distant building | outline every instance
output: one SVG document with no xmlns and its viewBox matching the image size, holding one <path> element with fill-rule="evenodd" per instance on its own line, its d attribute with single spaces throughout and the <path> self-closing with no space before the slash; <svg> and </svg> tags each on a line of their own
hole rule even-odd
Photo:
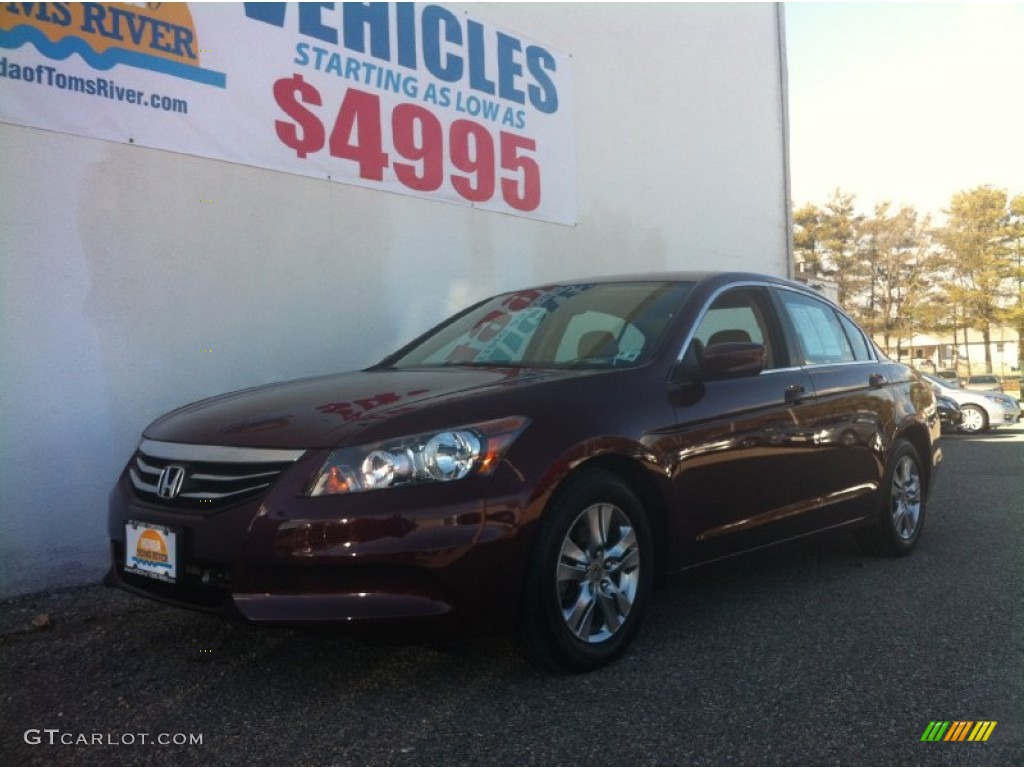
<svg viewBox="0 0 1024 768">
<path fill-rule="evenodd" d="M 909 338 L 897 339 L 890 338 L 889 348 L 885 348 L 884 337 L 880 334 L 875 335 L 875 342 L 892 357 L 925 370 L 955 370 L 962 376 L 986 372 L 985 343 L 981 332 L 974 329 L 959 329 L 954 340 L 953 334 L 915 334 Z M 1008 325 L 991 328 L 990 337 L 990 351 L 993 374 L 1002 375 L 1019 372 L 1018 345 L 1018 331 Z"/>
</svg>

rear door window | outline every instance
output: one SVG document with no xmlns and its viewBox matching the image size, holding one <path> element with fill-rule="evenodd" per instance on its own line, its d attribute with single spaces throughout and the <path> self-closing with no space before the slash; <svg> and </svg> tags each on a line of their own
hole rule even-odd
<svg viewBox="0 0 1024 768">
<path fill-rule="evenodd" d="M 789 290 L 780 290 L 779 295 L 798 338 L 802 358 L 799 362 L 804 365 L 826 365 L 855 361 L 857 357 L 838 315 L 831 306 L 812 297 Z"/>
</svg>

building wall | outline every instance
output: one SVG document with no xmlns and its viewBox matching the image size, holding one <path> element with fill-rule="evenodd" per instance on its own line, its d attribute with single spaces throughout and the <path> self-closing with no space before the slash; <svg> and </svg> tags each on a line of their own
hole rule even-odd
<svg viewBox="0 0 1024 768">
<path fill-rule="evenodd" d="M 147 422 L 174 406 L 223 391 L 366 365 L 462 305 L 498 290 L 574 276 L 693 268 L 744 269 L 786 275 L 789 245 L 785 120 L 779 6 L 768 4 L 590 4 L 512 4 L 460 5 L 483 17 L 573 54 L 579 217 L 576 227 L 553 224 L 156 150 L 0 123 L 0 349 L 0 595 L 98 580 L 106 565 L 105 499 Z"/>
</svg>

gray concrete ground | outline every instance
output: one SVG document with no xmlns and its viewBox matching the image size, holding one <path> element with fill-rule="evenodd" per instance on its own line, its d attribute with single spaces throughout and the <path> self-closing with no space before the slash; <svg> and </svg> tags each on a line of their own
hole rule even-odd
<svg viewBox="0 0 1024 768">
<path fill-rule="evenodd" d="M 702 571 L 678 580 L 657 595 L 649 621 L 628 656 L 609 668 L 581 677 L 546 677 L 522 663 L 507 640 L 480 641 L 456 656 L 421 648 L 365 646 L 341 634 L 247 627 L 160 606 L 99 586 L 20 598 L 0 605 L 0 753 L 5 763 L 36 765 L 231 765 L 264 764 L 472 765 L 722 765 L 727 764 L 1022 765 L 1024 757 L 1024 426 L 989 435 L 946 439 L 946 459 L 919 548 L 911 558 L 891 560 L 865 556 L 847 534 Z M 931 720 L 994 720 L 999 723 L 986 743 L 921 743 L 921 735 Z"/>
</svg>

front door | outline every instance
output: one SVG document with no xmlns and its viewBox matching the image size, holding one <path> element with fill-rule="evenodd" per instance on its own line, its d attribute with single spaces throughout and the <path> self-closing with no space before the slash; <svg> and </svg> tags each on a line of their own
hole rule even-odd
<svg viewBox="0 0 1024 768">
<path fill-rule="evenodd" d="M 670 469 L 677 502 L 691 545 L 685 556 L 688 563 L 704 561 L 800 535 L 810 528 L 805 513 L 816 503 L 816 484 L 809 474 L 808 454 L 814 447 L 815 402 L 811 378 L 803 368 L 790 365 L 788 347 L 766 288 L 741 286 L 720 294 L 705 312 L 683 357 L 683 371 L 671 394 L 677 422 L 667 439 L 672 463 Z M 686 363 L 697 365 L 705 349 L 728 342 L 751 342 L 766 345 L 766 366 L 759 375 L 715 380 L 687 380 Z"/>
</svg>

